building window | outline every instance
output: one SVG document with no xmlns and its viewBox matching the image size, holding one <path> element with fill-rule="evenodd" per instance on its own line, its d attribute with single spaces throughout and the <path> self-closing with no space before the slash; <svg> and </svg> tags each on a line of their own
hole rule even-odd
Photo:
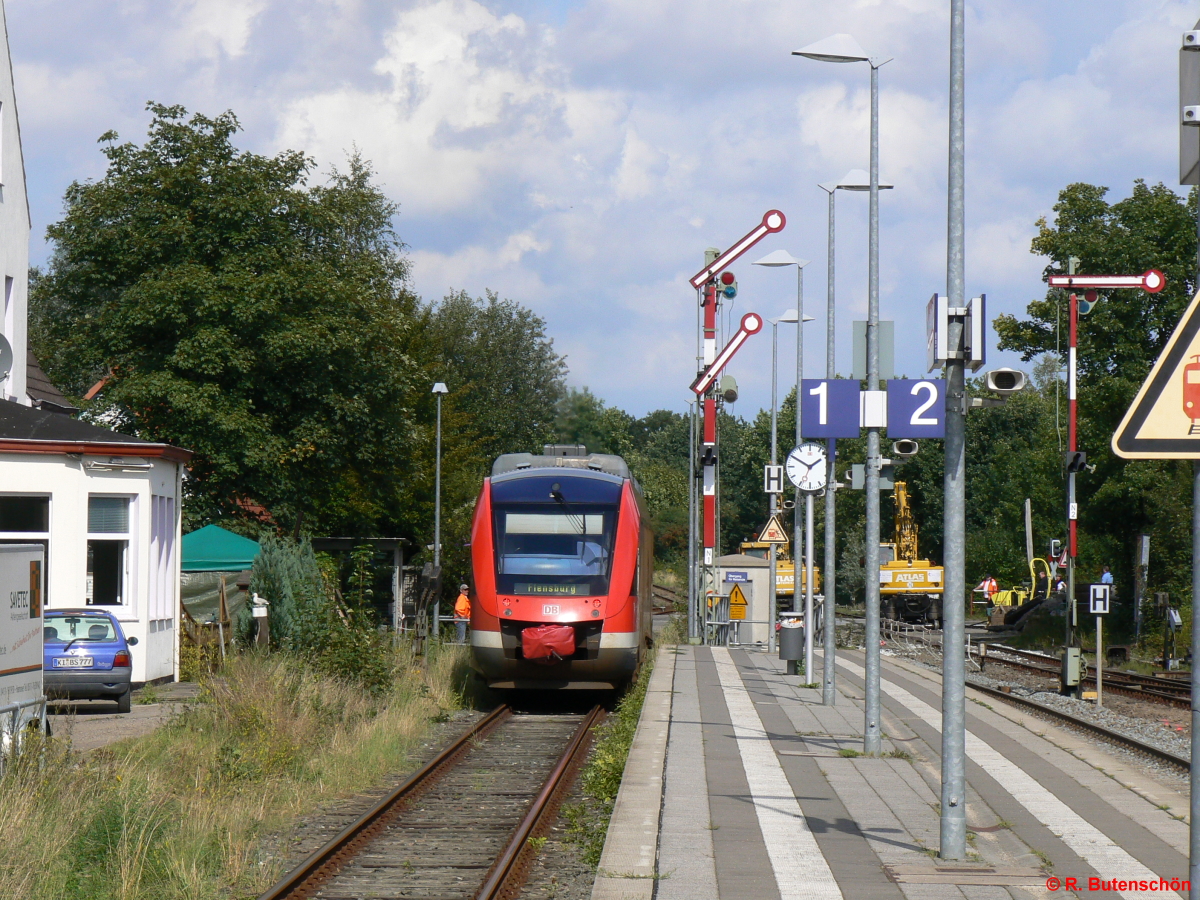
<svg viewBox="0 0 1200 900">
<path fill-rule="evenodd" d="M 129 601 L 130 521 L 130 498 L 91 496 L 88 503 L 87 578 L 87 602 L 91 605 L 126 605 Z"/>
<path fill-rule="evenodd" d="M 0 497 L 0 544 L 41 544 L 44 551 L 44 572 L 48 573 L 49 539 L 49 514 L 50 500 L 48 496 L 6 495 Z M 44 592 L 44 602 L 49 599 L 49 580 L 47 576 Z"/>
</svg>

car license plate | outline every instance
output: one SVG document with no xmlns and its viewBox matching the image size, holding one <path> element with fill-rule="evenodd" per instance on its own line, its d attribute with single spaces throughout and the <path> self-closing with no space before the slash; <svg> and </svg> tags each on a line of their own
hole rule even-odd
<svg viewBox="0 0 1200 900">
<path fill-rule="evenodd" d="M 95 658 L 79 656 L 77 657 L 55 658 L 53 661 L 53 668 L 76 668 L 93 667 Z"/>
<path fill-rule="evenodd" d="M 543 606 L 543 615 L 560 615 L 560 605 L 547 605 L 549 604 Z"/>
</svg>

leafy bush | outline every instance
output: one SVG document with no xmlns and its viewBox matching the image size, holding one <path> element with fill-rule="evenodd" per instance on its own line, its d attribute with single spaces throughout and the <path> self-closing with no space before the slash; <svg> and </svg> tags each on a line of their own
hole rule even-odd
<svg viewBox="0 0 1200 900">
<path fill-rule="evenodd" d="M 271 644 L 302 657 L 318 673 L 362 684 L 375 694 L 385 693 L 393 675 L 388 653 L 389 643 L 375 631 L 373 618 L 367 604 L 370 599 L 370 548 L 357 548 L 352 558 L 350 603 L 340 603 L 334 585 L 334 567 L 314 553 L 309 540 L 294 541 L 268 534 L 260 543 L 260 552 L 252 569 L 251 590 L 269 601 Z M 240 639 L 249 642 L 254 622 L 247 612 L 237 626 Z"/>
</svg>

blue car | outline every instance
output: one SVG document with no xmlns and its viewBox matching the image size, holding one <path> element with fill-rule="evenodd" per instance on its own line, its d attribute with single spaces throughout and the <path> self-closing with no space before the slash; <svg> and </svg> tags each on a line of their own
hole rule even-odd
<svg viewBox="0 0 1200 900">
<path fill-rule="evenodd" d="M 47 698 L 70 699 L 114 699 L 118 705 L 118 712 L 127 713 L 131 710 L 131 646 L 137 643 L 137 637 L 126 638 L 115 616 L 103 610 L 92 607 L 81 609 L 53 609 L 44 611 L 44 690 Z"/>
</svg>

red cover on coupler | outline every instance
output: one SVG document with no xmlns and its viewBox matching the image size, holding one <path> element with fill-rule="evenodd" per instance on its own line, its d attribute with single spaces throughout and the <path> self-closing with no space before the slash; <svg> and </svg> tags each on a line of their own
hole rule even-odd
<svg viewBox="0 0 1200 900">
<path fill-rule="evenodd" d="M 525 659 L 551 661 L 558 659 L 571 657 L 575 651 L 575 630 L 571 625 L 549 624 L 522 629 L 522 648 Z"/>
</svg>

